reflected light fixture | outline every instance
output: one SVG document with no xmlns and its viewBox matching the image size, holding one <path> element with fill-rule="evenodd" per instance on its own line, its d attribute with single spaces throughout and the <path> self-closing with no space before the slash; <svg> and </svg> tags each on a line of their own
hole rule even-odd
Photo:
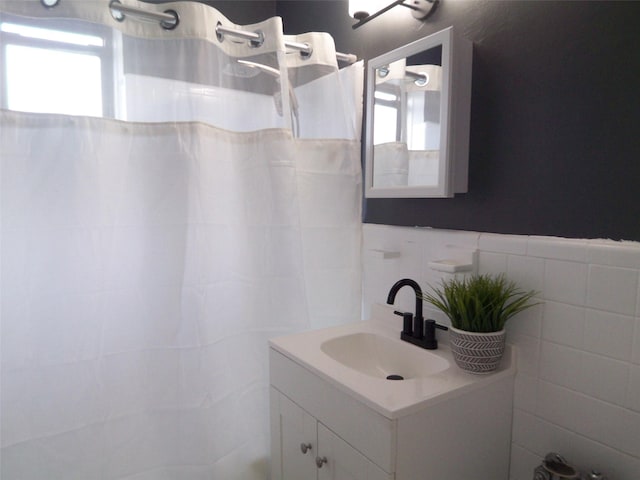
<svg viewBox="0 0 640 480">
<path fill-rule="evenodd" d="M 361 20 L 382 9 L 388 4 L 387 0 L 349 0 L 349 15 L 353 18 L 357 20 Z"/>
<path fill-rule="evenodd" d="M 423 20 L 429 16 L 439 0 L 396 0 L 390 3 L 389 0 L 349 0 L 349 15 L 359 21 L 352 26 L 353 29 L 358 28 L 368 22 L 397 6 L 402 6 L 412 10 L 412 14 L 416 19 Z"/>
</svg>

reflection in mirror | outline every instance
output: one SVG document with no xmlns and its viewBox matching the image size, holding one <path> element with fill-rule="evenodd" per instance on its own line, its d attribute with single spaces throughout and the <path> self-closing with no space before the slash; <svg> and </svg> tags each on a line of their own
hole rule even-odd
<svg viewBox="0 0 640 480">
<path fill-rule="evenodd" d="M 454 73 L 452 32 L 450 28 L 371 60 L 368 69 L 368 96 L 366 150 L 367 197 L 446 197 L 466 190 L 466 167 L 468 148 L 468 136 L 471 48 L 463 49 L 460 55 L 468 58 L 467 82 L 455 81 L 459 88 L 452 90 L 452 83 L 465 74 L 458 67 Z M 461 129 L 456 129 L 454 138 L 451 127 L 454 120 Z M 461 98 L 450 99 L 450 91 Z M 456 165 L 456 161 L 465 161 L 462 167 Z M 450 108 L 453 103 L 458 110 Z"/>
<path fill-rule="evenodd" d="M 440 144 L 441 62 L 442 45 L 377 68 L 374 95 L 373 128 L 374 157 L 373 186 L 379 187 L 417 185 L 438 186 L 438 163 Z"/>
</svg>

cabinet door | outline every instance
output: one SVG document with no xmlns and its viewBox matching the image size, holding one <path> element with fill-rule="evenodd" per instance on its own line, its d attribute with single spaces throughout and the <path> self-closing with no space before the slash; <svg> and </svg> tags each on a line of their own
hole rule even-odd
<svg viewBox="0 0 640 480">
<path fill-rule="evenodd" d="M 386 473 L 365 457 L 351 446 L 320 423 L 318 423 L 318 449 L 317 458 L 319 459 L 318 480 L 392 480 L 393 476 Z"/>
<path fill-rule="evenodd" d="M 316 420 L 285 396 L 280 395 L 281 454 L 281 468 L 282 480 L 316 480 L 317 470 L 315 459 L 317 452 Z"/>
</svg>

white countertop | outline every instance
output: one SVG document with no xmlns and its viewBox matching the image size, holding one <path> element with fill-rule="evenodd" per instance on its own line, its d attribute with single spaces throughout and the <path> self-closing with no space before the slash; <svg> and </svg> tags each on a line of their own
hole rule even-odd
<svg viewBox="0 0 640 480">
<path fill-rule="evenodd" d="M 435 350 L 425 350 L 400 340 L 403 319 L 393 314 L 393 307 L 379 304 L 373 306 L 371 320 L 312 331 L 308 331 L 276 338 L 270 341 L 270 347 L 329 382 L 337 388 L 350 394 L 387 418 L 394 419 L 413 413 L 426 407 L 468 392 L 509 376 L 514 376 L 516 371 L 513 347 L 507 345 L 504 356 L 497 370 L 493 373 L 485 375 L 476 375 L 465 372 L 458 368 L 452 357 L 447 340 L 448 332 L 438 330 L 439 348 Z M 373 333 L 401 343 L 407 347 L 424 353 L 425 362 L 434 354 L 449 361 L 449 367 L 443 371 L 420 378 L 414 378 L 397 381 L 375 378 L 348 367 L 330 357 L 321 350 L 322 343 L 330 339 L 359 332 Z"/>
</svg>

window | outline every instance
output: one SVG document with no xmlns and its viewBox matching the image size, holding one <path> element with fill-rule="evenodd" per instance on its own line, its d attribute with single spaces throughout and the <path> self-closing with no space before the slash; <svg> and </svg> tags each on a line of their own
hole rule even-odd
<svg viewBox="0 0 640 480">
<path fill-rule="evenodd" d="M 386 92 L 379 86 L 376 88 L 374 100 L 374 118 L 375 118 L 373 135 L 374 141 L 374 145 L 386 143 L 390 143 L 402 141 L 401 136 L 401 121 L 400 112 L 401 98 L 394 87 L 385 85 Z"/>
<path fill-rule="evenodd" d="M 0 105 L 4 108 L 20 111 L 95 116 L 113 116 L 113 71 L 109 38 L 102 30 L 89 31 L 85 25 L 83 30 L 75 24 L 59 22 L 47 29 L 22 21 L 0 20 L 0 42 L 2 49 L 0 60 L 0 71 L 3 87 L 0 92 Z"/>
</svg>

